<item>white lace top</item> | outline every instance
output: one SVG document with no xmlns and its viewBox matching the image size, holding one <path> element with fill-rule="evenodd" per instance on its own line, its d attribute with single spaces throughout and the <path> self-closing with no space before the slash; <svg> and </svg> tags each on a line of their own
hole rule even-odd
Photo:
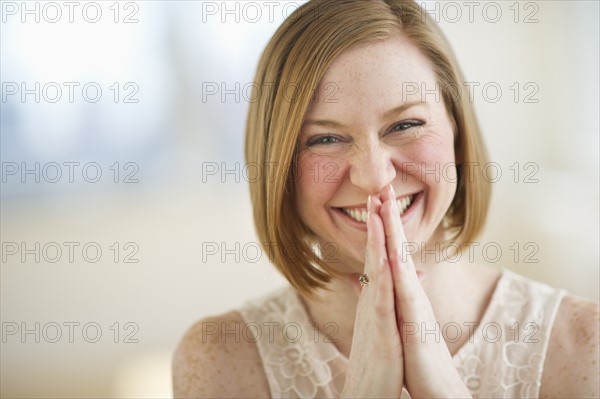
<svg viewBox="0 0 600 399">
<path fill-rule="evenodd" d="M 515 398 L 539 398 L 541 376 L 551 330 L 564 291 L 536 282 L 504 269 L 481 321 L 470 325 L 473 333 L 453 358 L 459 372 L 474 397 Z M 270 389 L 272 398 L 308 398 L 339 397 L 343 387 L 348 359 L 339 352 L 334 344 L 336 328 L 334 323 L 322 326 L 313 325 L 299 297 L 291 287 L 285 287 L 262 298 L 247 302 L 239 311 L 246 324 L 247 338 L 256 342 Z M 456 337 L 458 330 L 452 326 L 445 326 L 448 337 Z M 402 397 L 409 397 L 405 390 Z"/>
</svg>

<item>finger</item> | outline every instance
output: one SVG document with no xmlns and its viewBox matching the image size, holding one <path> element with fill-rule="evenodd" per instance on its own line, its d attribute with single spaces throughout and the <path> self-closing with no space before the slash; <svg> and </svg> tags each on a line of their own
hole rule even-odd
<svg viewBox="0 0 600 399">
<path fill-rule="evenodd" d="M 381 197 L 382 202 L 381 213 L 385 231 L 387 255 L 390 260 L 398 256 L 401 249 L 402 244 L 406 241 L 404 237 L 403 230 L 401 233 L 401 224 L 398 206 L 397 207 L 396 195 L 392 185 L 390 185 L 382 190 Z"/>
<path fill-rule="evenodd" d="M 363 273 L 367 275 L 369 279 L 369 284 L 373 283 L 377 280 L 378 270 L 376 266 L 381 255 L 382 249 L 377 245 L 378 240 L 374 237 L 378 234 L 383 234 L 375 232 L 376 226 L 372 226 L 370 215 L 374 206 L 374 203 L 378 203 L 379 207 L 381 204 L 379 198 L 375 196 L 369 196 L 367 200 L 367 218 L 366 222 L 367 228 L 367 242 L 365 250 L 365 256 Z M 352 286 L 359 295 L 366 291 L 359 281 L 359 277 L 353 274 L 351 277 Z M 371 290 L 371 294 L 373 294 L 373 290 Z"/>
<path fill-rule="evenodd" d="M 382 193 L 382 201 L 381 214 L 384 226 L 386 241 L 387 254 L 392 264 L 397 263 L 397 266 L 408 272 L 412 282 L 418 281 L 418 279 L 412 258 L 405 252 L 407 240 L 405 234 L 401 220 L 399 208 L 397 203 L 395 191 L 390 184 Z"/>
<path fill-rule="evenodd" d="M 372 208 L 367 221 L 370 234 L 368 240 L 370 258 L 368 266 L 374 278 L 366 289 L 371 292 L 372 298 L 368 311 L 373 313 L 375 317 L 375 323 L 379 332 L 390 339 L 396 337 L 398 344 L 395 346 L 396 350 L 385 355 L 393 356 L 401 356 L 401 350 L 395 304 L 395 298 L 392 272 L 385 248 L 385 238 L 383 222 L 381 218 L 377 213 L 373 212 L 374 206 L 376 201 L 372 201 Z"/>
<path fill-rule="evenodd" d="M 372 306 L 382 306 L 387 311 L 394 311 L 393 287 L 391 271 L 387 262 L 387 255 L 385 245 L 385 239 L 383 223 L 380 216 L 376 212 L 381 206 L 381 200 L 376 196 L 369 196 L 368 203 L 367 232 L 367 245 L 365 257 L 365 268 L 364 273 L 368 275 L 369 281 L 368 290 L 372 296 Z M 363 287 L 363 290 L 368 287 Z"/>
<path fill-rule="evenodd" d="M 407 317 L 414 312 L 406 308 L 414 304 L 416 298 L 422 290 L 412 258 L 405 252 L 406 244 L 406 238 L 402 224 L 394 190 L 391 184 L 388 188 L 384 189 L 381 196 L 383 203 L 381 209 L 381 214 L 385 233 L 387 253 L 390 261 L 398 318 L 399 323 L 403 317 Z"/>
<path fill-rule="evenodd" d="M 368 232 L 366 261 L 365 270 L 372 274 L 375 281 L 379 280 L 382 273 L 386 271 L 383 267 L 385 259 L 387 261 L 387 254 L 385 244 L 385 238 L 383 222 L 381 218 L 376 211 L 381 207 L 381 203 L 378 197 L 369 196 L 370 200 L 368 204 L 368 215 L 367 226 Z"/>
<path fill-rule="evenodd" d="M 365 256 L 365 268 L 364 272 L 370 277 L 368 278 L 376 279 L 378 274 L 377 266 L 382 258 L 387 256 L 385 248 L 384 229 L 381 220 L 377 214 L 377 210 L 381 207 L 381 202 L 378 196 L 369 196 L 367 202 L 368 217 L 367 218 L 367 244 Z"/>
</svg>

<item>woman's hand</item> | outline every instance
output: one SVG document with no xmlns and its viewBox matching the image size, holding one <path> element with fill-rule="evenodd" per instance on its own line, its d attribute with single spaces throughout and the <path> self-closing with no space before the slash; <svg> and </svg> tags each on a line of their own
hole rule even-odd
<svg viewBox="0 0 600 399">
<path fill-rule="evenodd" d="M 395 314 L 400 335 L 402 356 L 404 361 L 404 383 L 411 397 L 437 397 L 441 398 L 458 397 L 463 398 L 472 396 L 457 372 L 437 322 L 430 302 L 419 280 L 412 258 L 404 252 L 406 240 L 393 187 L 391 185 L 384 189 L 380 195 L 382 203 L 380 213 L 385 233 L 385 247 L 390 268 L 379 273 L 379 279 L 391 277 L 393 284 Z M 380 250 L 382 243 L 378 240 L 382 237 L 378 233 L 374 238 L 378 241 L 369 245 Z M 425 330 L 436 333 L 425 335 L 420 334 Z M 386 281 L 385 286 L 389 285 Z"/>
<path fill-rule="evenodd" d="M 342 397 L 401 397 L 403 384 L 413 398 L 422 397 L 471 397 L 470 393 L 459 376 L 441 333 L 422 341 L 420 332 L 425 328 L 429 331 L 435 331 L 437 322 L 428 298 L 420 283 L 412 258 L 402 252 L 406 241 L 393 188 L 389 185 L 377 196 L 369 197 L 367 225 L 368 230 L 365 263 L 365 272 L 370 279 L 369 286 L 361 289 L 357 282 L 353 282 L 361 292 L 357 307 L 351 354 Z"/>
<path fill-rule="evenodd" d="M 383 223 L 379 215 L 380 201 L 377 197 L 369 197 L 367 222 L 368 234 L 365 261 L 365 272 L 370 280 L 368 286 L 361 289 L 358 282 L 353 282 L 360 293 L 357 307 L 352 346 L 342 397 L 379 397 L 400 398 L 402 389 L 404 368 L 403 350 L 397 321 L 392 271 L 387 260 L 387 256 Z"/>
</svg>

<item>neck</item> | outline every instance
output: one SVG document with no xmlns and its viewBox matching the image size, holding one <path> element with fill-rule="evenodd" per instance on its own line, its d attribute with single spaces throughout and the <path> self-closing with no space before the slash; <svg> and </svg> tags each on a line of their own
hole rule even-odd
<svg viewBox="0 0 600 399">
<path fill-rule="evenodd" d="M 344 356 L 349 357 L 350 350 L 354 328 L 355 314 L 358 300 L 358 296 L 348 279 L 357 276 L 353 274 L 346 279 L 342 278 L 333 279 L 329 285 L 327 290 L 323 289 L 316 290 L 313 298 L 301 297 L 304 303 L 309 316 L 322 330 L 322 333 L 335 343 L 338 349 Z M 335 328 L 333 334 L 331 330 L 325 331 L 322 326 L 331 325 L 330 323 L 334 323 Z"/>
</svg>

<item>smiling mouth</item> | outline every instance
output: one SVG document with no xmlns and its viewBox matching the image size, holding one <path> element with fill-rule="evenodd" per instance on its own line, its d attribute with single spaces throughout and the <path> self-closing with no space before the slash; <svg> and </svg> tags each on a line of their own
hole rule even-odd
<svg viewBox="0 0 600 399">
<path fill-rule="evenodd" d="M 367 219 L 367 211 L 366 207 L 364 208 L 338 208 L 349 216 L 353 219 L 359 222 L 365 223 Z M 403 215 L 405 211 L 409 208 L 417 194 L 413 194 L 401 198 L 396 200 L 398 205 L 400 215 Z"/>
</svg>

